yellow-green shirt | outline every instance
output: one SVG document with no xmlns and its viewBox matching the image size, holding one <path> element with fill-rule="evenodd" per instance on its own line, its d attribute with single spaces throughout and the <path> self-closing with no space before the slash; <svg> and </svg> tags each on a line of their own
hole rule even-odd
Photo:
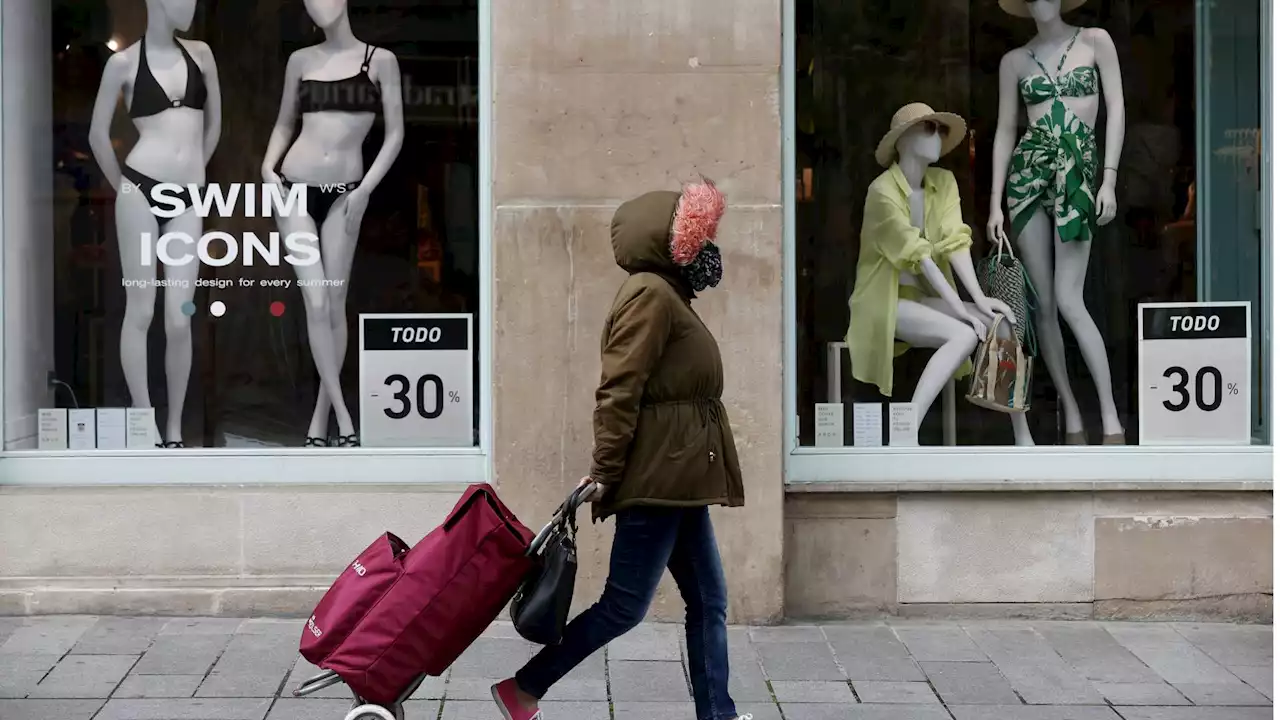
<svg viewBox="0 0 1280 720">
<path fill-rule="evenodd" d="M 952 172 L 938 168 L 928 168 L 923 179 L 924 203 L 924 231 L 912 225 L 909 199 L 912 190 L 896 162 L 870 184 L 865 203 L 855 288 L 849 301 L 850 322 L 846 337 L 854 379 L 877 386 L 883 395 L 891 396 L 893 386 L 893 359 L 908 349 L 905 343 L 895 341 L 898 299 L 917 299 L 925 295 L 920 289 L 900 284 L 900 274 L 904 271 L 920 276 L 920 264 L 927 256 L 932 258 L 951 286 L 955 286 L 947 256 L 972 245 L 971 230 L 963 221 L 957 182 Z M 961 378 L 972 370 L 967 361 L 955 375 Z"/>
</svg>

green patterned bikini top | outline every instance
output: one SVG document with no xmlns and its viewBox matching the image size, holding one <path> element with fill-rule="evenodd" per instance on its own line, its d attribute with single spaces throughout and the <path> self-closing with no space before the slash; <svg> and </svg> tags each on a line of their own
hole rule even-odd
<svg viewBox="0 0 1280 720">
<path fill-rule="evenodd" d="M 1061 97 L 1087 97 L 1099 94 L 1099 79 L 1096 66 L 1079 66 L 1062 75 L 1062 68 L 1080 33 L 1078 28 L 1070 41 L 1059 62 L 1056 75 L 1051 75 L 1029 47 L 1027 51 L 1042 73 L 1025 77 L 1019 83 L 1020 92 L 1024 102 L 1030 107 Z"/>
</svg>

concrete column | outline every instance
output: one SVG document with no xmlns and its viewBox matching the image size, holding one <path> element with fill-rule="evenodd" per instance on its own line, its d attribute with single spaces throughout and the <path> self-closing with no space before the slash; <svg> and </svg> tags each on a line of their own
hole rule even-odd
<svg viewBox="0 0 1280 720">
<path fill-rule="evenodd" d="M 732 621 L 766 622 L 782 612 L 782 256 L 780 66 L 781 29 L 779 0 L 718 0 L 708 3 L 641 3 L 628 0 L 549 0 L 537 3 L 493 0 L 494 111 L 495 470 L 503 495 L 531 525 L 544 519 L 588 467 L 594 390 L 599 374 L 599 336 L 607 309 L 623 276 L 613 260 L 607 227 L 619 202 L 651 189 L 675 189 L 701 172 L 719 182 L 732 203 L 720 230 L 726 280 L 694 305 L 720 341 L 727 371 L 726 397 L 747 481 L 747 508 L 714 515 L 729 583 Z M 582 532 L 579 605 L 593 601 L 607 569 L 611 522 Z M 679 619 L 683 606 L 668 582 L 654 606 L 655 618 Z"/>
</svg>

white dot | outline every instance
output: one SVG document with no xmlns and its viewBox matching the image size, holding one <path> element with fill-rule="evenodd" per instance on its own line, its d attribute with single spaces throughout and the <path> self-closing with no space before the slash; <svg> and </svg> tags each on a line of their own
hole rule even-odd
<svg viewBox="0 0 1280 720">
<path fill-rule="evenodd" d="M 226 305 L 221 301 L 214 301 L 210 306 L 210 313 L 215 317 L 222 317 L 226 311 Z"/>
</svg>

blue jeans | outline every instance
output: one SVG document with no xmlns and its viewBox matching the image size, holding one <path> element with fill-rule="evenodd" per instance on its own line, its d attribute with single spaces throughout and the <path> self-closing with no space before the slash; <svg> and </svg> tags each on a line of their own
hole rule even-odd
<svg viewBox="0 0 1280 720">
<path fill-rule="evenodd" d="M 722 567 L 708 508 L 639 508 L 623 510 L 617 514 L 608 580 L 600 600 L 568 624 L 561 644 L 544 648 L 516 674 L 516 682 L 523 691 L 540 699 L 550 687 L 591 655 L 643 621 L 665 568 L 670 570 L 686 605 L 686 636 L 690 675 L 698 720 L 723 720 L 738 717 L 728 690 L 729 671 L 726 621 L 727 599 Z"/>
</svg>

